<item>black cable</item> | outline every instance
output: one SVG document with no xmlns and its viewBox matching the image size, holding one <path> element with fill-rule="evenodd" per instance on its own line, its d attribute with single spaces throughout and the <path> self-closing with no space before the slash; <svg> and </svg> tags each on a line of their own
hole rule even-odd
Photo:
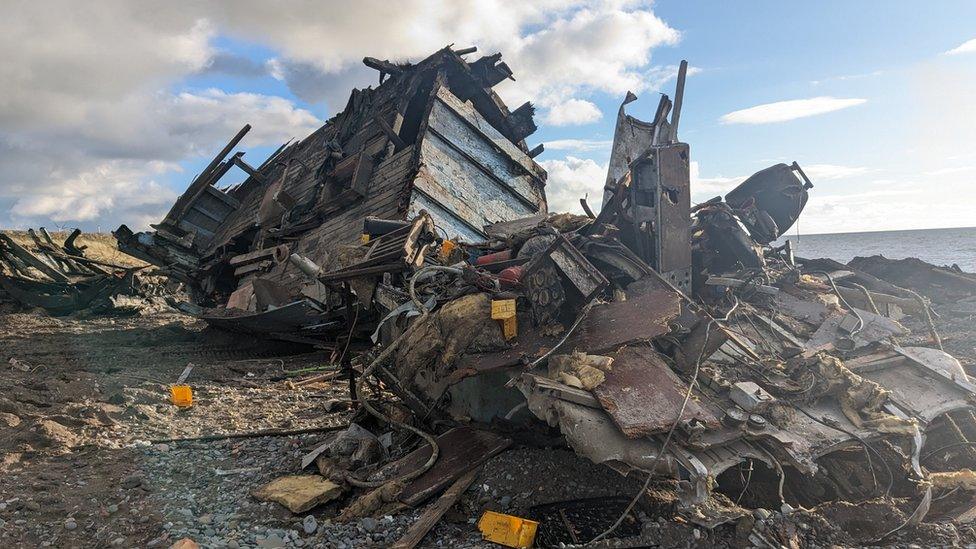
<svg viewBox="0 0 976 549">
<path fill-rule="evenodd" d="M 965 446 L 976 446 L 976 442 L 970 441 L 964 442 L 958 442 L 940 447 L 927 453 L 926 455 L 921 457 L 919 461 L 924 461 L 938 453 L 951 448 Z"/>
</svg>

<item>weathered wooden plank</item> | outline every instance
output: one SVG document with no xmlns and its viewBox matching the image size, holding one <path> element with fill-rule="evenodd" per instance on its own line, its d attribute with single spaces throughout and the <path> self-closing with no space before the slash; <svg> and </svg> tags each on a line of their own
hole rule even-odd
<svg viewBox="0 0 976 549">
<path fill-rule="evenodd" d="M 545 170 L 531 159 L 483 118 L 474 108 L 462 102 L 447 89 L 442 87 L 437 91 L 437 98 L 454 111 L 459 114 L 475 129 L 524 168 L 528 172 L 544 182 L 546 176 Z"/>
<path fill-rule="evenodd" d="M 14 241 L 6 235 L 0 233 L 0 238 L 11 252 L 25 263 L 41 272 L 57 282 L 68 282 L 68 277 L 64 274 L 46 263 Z"/>
<path fill-rule="evenodd" d="M 408 217 L 414 217 L 422 210 L 426 210 L 433 218 L 437 226 L 444 229 L 450 239 L 458 239 L 468 242 L 477 242 L 485 240 L 485 235 L 453 215 L 441 205 L 429 198 L 421 192 L 414 192 L 409 206 Z"/>
<path fill-rule="evenodd" d="M 544 204 L 544 196 L 540 179 L 530 173 L 506 152 L 498 147 L 494 142 L 489 140 L 480 132 L 472 129 L 471 123 L 464 119 L 470 116 L 478 116 L 474 112 L 462 114 L 455 111 L 440 100 L 434 103 L 428 121 L 428 130 L 434 132 L 469 160 L 479 165 L 488 174 L 499 181 L 524 200 L 538 208 Z"/>
<path fill-rule="evenodd" d="M 605 374 L 606 380 L 594 389 L 593 393 L 615 423 L 628 438 L 640 438 L 668 431 L 678 417 L 687 389 L 687 384 L 676 375 L 658 353 L 646 346 L 628 346 L 615 353 L 612 369 Z M 719 428 L 719 420 L 691 397 L 681 417 L 681 421 L 696 419 L 702 422 L 709 428 Z"/>
<path fill-rule="evenodd" d="M 423 514 L 391 548 L 395 549 L 412 549 L 417 546 L 442 517 L 460 498 L 477 476 L 479 470 L 473 470 L 454 482 L 442 496 L 430 507 Z"/>
<path fill-rule="evenodd" d="M 493 223 L 520 218 L 537 213 L 538 209 L 530 206 L 520 199 L 508 188 L 491 178 L 452 148 L 439 135 L 427 133 L 421 147 L 421 161 L 424 168 L 423 173 L 414 180 L 415 188 L 422 190 L 428 197 L 439 203 L 470 226 L 480 228 Z"/>
<path fill-rule="evenodd" d="M 435 438 L 440 452 L 438 459 L 430 469 L 405 486 L 399 497 L 400 501 L 409 505 L 416 505 L 435 495 L 460 477 L 510 446 L 511 441 L 496 434 L 467 427 L 457 427 Z M 380 474 L 385 477 L 398 476 L 417 469 L 430 458 L 431 448 L 427 443 L 423 446 L 384 468 Z"/>
</svg>

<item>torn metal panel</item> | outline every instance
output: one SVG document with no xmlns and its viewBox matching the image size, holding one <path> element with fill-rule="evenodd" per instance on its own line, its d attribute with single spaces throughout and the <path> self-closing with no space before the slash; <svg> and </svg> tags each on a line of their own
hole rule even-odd
<svg viewBox="0 0 976 549">
<path fill-rule="evenodd" d="M 972 406 L 976 388 L 967 378 L 958 375 L 951 365 L 947 370 L 947 365 L 955 359 L 943 352 L 931 348 L 919 353 L 915 348 L 896 348 L 894 355 L 884 355 L 889 360 L 865 361 L 857 365 L 854 371 L 865 378 L 875 382 L 890 391 L 892 401 L 912 416 L 927 424 L 944 413 Z"/>
<path fill-rule="evenodd" d="M 593 393 L 621 431 L 629 438 L 639 438 L 667 431 L 675 421 L 683 404 L 687 384 L 677 376 L 659 354 L 649 347 L 637 346 L 628 346 L 613 354 L 614 361 L 611 370 L 605 373 L 605 381 L 593 389 Z M 690 398 L 679 422 L 696 422 L 707 428 L 718 428 L 719 420 L 694 400 Z"/>
<path fill-rule="evenodd" d="M 805 322 L 818 326 L 822 324 L 827 317 L 829 311 L 826 305 L 821 302 L 801 299 L 786 292 L 779 292 L 774 297 L 774 303 L 777 311 L 796 319 Z"/>
<path fill-rule="evenodd" d="M 526 396 L 530 411 L 553 427 L 557 427 L 577 453 L 596 463 L 605 463 L 619 470 L 626 472 L 633 468 L 646 469 L 655 466 L 658 474 L 674 474 L 676 471 L 674 461 L 666 457 L 657 459 L 661 444 L 648 438 L 631 439 L 626 437 L 617 427 L 609 415 L 603 411 L 533 392 L 520 384 L 521 389 Z"/>
<path fill-rule="evenodd" d="M 597 354 L 616 349 L 625 344 L 637 341 L 647 341 L 670 331 L 669 322 L 681 313 L 680 298 L 669 290 L 655 290 L 630 296 L 626 301 L 617 301 L 593 307 L 583 322 L 577 336 L 571 340 L 574 346 Z"/>
<path fill-rule="evenodd" d="M 689 149 L 687 144 L 677 143 L 653 147 L 631 165 L 632 182 L 630 186 L 629 211 L 630 222 L 620 223 L 623 241 L 629 244 L 642 259 L 683 291 L 690 291 L 692 255 L 691 251 L 690 184 Z"/>
<path fill-rule="evenodd" d="M 907 335 L 909 331 L 899 323 L 886 317 L 862 310 L 856 310 L 857 314 L 835 311 L 829 315 L 805 345 L 805 353 L 811 353 L 821 349 L 834 348 L 842 349 L 843 340 L 852 340 L 852 348 L 843 350 L 851 350 L 865 346 L 872 343 L 894 337 Z"/>
</svg>

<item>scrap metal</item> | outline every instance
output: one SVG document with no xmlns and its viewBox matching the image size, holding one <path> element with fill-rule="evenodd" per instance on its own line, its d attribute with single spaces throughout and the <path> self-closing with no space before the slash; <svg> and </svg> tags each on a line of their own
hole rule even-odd
<svg viewBox="0 0 976 549">
<path fill-rule="evenodd" d="M 121 249 L 154 264 L 191 286 L 196 300 L 186 309 L 217 326 L 337 349 L 349 377 L 357 375 L 346 352 L 354 340 L 365 350 L 359 376 L 375 378 L 413 413 L 410 426 L 375 410 L 360 383 L 350 390 L 379 420 L 423 436 L 425 442 L 400 462 L 343 473 L 354 486 L 411 481 L 398 500 L 416 506 L 507 446 L 508 440 L 462 427 L 435 437 L 423 431 L 442 424 L 549 425 L 579 454 L 619 471 L 675 480 L 683 508 L 704 504 L 716 491 L 729 495 L 755 493 L 755 505 L 807 505 L 864 495 L 918 494 L 928 473 L 973 462 L 932 460 L 930 448 L 976 441 L 975 387 L 955 359 L 938 349 L 903 346 L 903 316 L 928 314 L 928 302 L 887 279 L 885 270 L 862 260 L 860 268 L 794 257 L 791 246 L 775 244 L 800 217 L 813 184 L 796 162 L 763 169 L 723 197 L 691 206 L 690 147 L 677 138 L 687 63 L 682 62 L 674 101 L 664 94 L 650 123 L 625 114 L 633 93 L 620 106 L 601 212 L 585 216 L 548 213 L 545 192 L 546 173 L 533 159 L 538 151 L 524 142 L 535 128 L 530 103 L 511 111 L 491 89 L 512 73 L 496 54 L 468 62 L 470 51 L 446 48 L 415 64 L 364 59 L 381 74 L 379 87 L 353 91 L 346 108 L 309 137 L 284 146 L 254 169 L 232 153 L 249 126 L 227 143 L 152 232 L 115 231 Z M 588 377 L 551 366 L 581 357 L 608 357 L 601 372 Z M 237 165 L 248 174 L 242 184 L 220 191 L 219 178 Z M 741 464 L 757 471 L 751 487 L 736 474 Z M 942 273 L 955 287 L 972 287 L 972 278 Z M 715 525 L 718 514 L 700 510 L 699 521 Z M 491 303 L 506 302 L 504 327 Z"/>
</svg>

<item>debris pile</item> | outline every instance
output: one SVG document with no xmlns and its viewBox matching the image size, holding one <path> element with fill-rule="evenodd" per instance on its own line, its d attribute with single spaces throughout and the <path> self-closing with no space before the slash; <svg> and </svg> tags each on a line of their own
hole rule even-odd
<svg viewBox="0 0 976 549">
<path fill-rule="evenodd" d="M 443 494 L 396 546 L 413 548 L 472 482 L 474 470 L 512 444 L 513 432 L 550 429 L 581 456 L 646 481 L 637 495 L 612 506 L 620 514 L 585 528 L 567 527 L 566 509 L 540 510 L 538 529 L 546 538 L 577 544 L 639 532 L 626 522 L 637 504 L 648 509 L 651 483 L 666 483 L 671 505 L 689 522 L 708 529 L 736 521 L 755 545 L 794 545 L 796 529 L 753 518 L 750 509 L 776 509 L 785 514 L 838 502 L 908 497 L 915 505 L 903 522 L 862 541 L 879 541 L 931 514 L 971 513 L 975 387 L 958 361 L 938 348 L 910 345 L 904 317 L 928 318 L 932 343 L 940 348 L 926 297 L 891 283 L 917 284 L 867 261 L 849 266 L 795 257 L 790 243 L 775 245 L 802 213 L 812 184 L 798 164 L 777 164 L 753 175 L 728 194 L 691 207 L 690 146 L 677 140 L 687 63 L 682 63 L 674 100 L 664 95 L 651 122 L 639 120 L 620 107 L 603 203 L 598 215 L 583 199 L 584 216 L 547 212 L 544 172 L 525 140 L 535 129 L 529 102 L 511 112 L 490 88 L 513 75 L 497 54 L 467 62 L 469 51 L 446 48 L 413 65 L 365 58 L 380 74 L 380 86 L 353 92 L 345 109 L 303 141 L 287 144 L 255 168 L 233 151 L 249 126 L 228 143 L 150 233 L 116 230 L 120 249 L 155 265 L 190 289 L 195 300 L 182 308 L 218 327 L 334 350 L 360 412 L 348 430 L 311 452 L 301 464 L 319 474 L 288 476 L 254 492 L 300 513 L 328 499 L 346 498 L 340 520 L 391 513 Z M 481 518 L 489 537 L 521 540 L 521 533 L 497 531 L 504 517 Z M 219 179 L 235 166 L 249 175 L 238 187 L 217 189 Z M 973 278 L 947 272 L 952 285 L 935 282 L 944 293 L 972 285 Z M 369 428 L 388 426 L 397 433 L 377 438 Z"/>
<path fill-rule="evenodd" d="M 127 266 L 86 257 L 85 246 L 77 243 L 82 231 L 76 229 L 60 244 L 56 243 L 51 234 L 42 227 L 36 230 L 30 228 L 27 232 L 34 246 L 22 244 L 15 235 L 0 232 L 0 299 L 4 296 L 24 307 L 43 309 L 56 316 L 82 312 L 95 313 L 127 310 L 142 307 L 142 301 L 169 293 L 151 277 L 138 274 L 145 266 Z"/>
</svg>

